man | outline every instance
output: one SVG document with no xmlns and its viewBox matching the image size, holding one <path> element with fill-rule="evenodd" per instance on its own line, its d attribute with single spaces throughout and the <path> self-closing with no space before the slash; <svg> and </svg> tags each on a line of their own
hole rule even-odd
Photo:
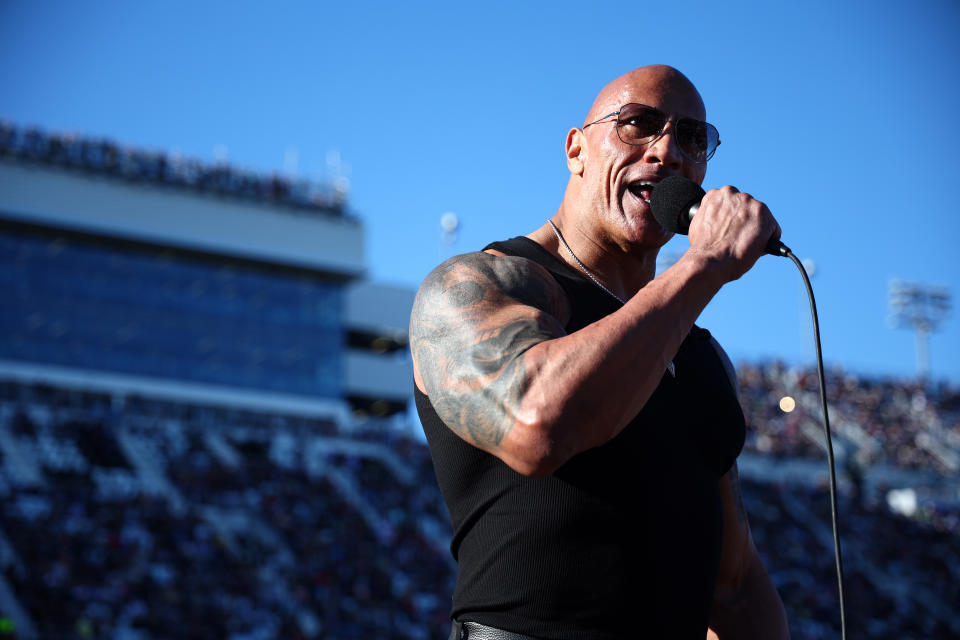
<svg viewBox="0 0 960 640">
<path fill-rule="evenodd" d="M 657 252 L 671 237 L 650 214 L 651 187 L 667 176 L 680 175 L 700 183 L 719 138 L 692 83 L 674 68 L 659 65 L 636 69 L 611 82 L 599 93 L 582 127 L 567 132 L 566 155 L 570 176 L 562 203 L 552 219 L 531 234 L 450 259 L 425 278 L 410 318 L 417 402 L 442 491 L 454 524 L 452 551 L 458 563 L 451 637 L 570 639 L 656 638 L 788 638 L 784 608 L 758 557 L 740 499 L 735 461 L 744 440 L 744 423 L 729 362 L 707 332 L 693 323 L 717 290 L 750 269 L 780 228 L 765 205 L 730 186 L 707 193 L 689 229 L 690 249 L 672 267 L 654 279 Z"/>
</svg>

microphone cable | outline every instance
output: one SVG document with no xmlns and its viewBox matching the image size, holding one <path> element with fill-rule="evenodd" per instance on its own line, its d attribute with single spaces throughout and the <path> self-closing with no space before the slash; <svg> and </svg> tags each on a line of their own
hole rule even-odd
<svg viewBox="0 0 960 640">
<path fill-rule="evenodd" d="M 781 245 L 780 255 L 787 257 L 796 265 L 802 277 L 807 293 L 811 310 L 819 384 L 820 395 L 826 442 L 826 449 L 829 471 L 829 488 L 832 526 L 838 588 L 841 629 L 841 640 L 846 640 L 846 623 L 844 597 L 844 582 L 838 520 L 836 477 L 835 466 L 825 387 L 825 379 L 821 348 L 817 310 L 812 287 L 807 273 L 801 262 L 787 246 Z"/>
</svg>

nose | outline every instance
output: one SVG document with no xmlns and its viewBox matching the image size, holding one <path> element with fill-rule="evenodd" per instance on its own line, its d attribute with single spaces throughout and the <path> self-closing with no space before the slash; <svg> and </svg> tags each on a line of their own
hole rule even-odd
<svg viewBox="0 0 960 640">
<path fill-rule="evenodd" d="M 676 141 L 675 134 L 675 125 L 672 119 L 666 125 L 659 137 L 649 143 L 644 154 L 644 158 L 645 162 L 662 164 L 665 168 L 679 169 L 684 159 L 683 154 Z"/>
</svg>

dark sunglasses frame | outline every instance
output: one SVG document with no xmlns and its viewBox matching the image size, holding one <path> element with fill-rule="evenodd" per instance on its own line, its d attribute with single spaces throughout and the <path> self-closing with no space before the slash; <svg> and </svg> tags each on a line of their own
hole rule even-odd
<svg viewBox="0 0 960 640">
<path fill-rule="evenodd" d="M 627 103 L 617 110 L 583 126 L 582 130 L 592 125 L 606 122 L 615 122 L 618 136 L 623 143 L 633 146 L 643 146 L 653 143 L 662 136 L 667 125 L 673 118 L 659 109 L 639 103 Z M 687 158 L 698 163 L 705 163 L 711 159 L 720 143 L 719 133 L 715 126 L 709 123 L 692 118 L 682 117 L 674 119 L 678 146 Z M 629 117 L 636 114 L 630 111 L 622 117 L 623 112 L 631 107 L 637 107 L 649 114 L 655 115 L 661 123 L 659 129 L 635 141 L 625 139 L 621 132 L 622 127 L 629 124 Z M 711 136 L 717 140 L 713 147 L 706 150 L 706 155 L 702 158 L 693 140 L 689 139 L 690 132 L 696 131 L 701 127 L 706 127 L 708 141 Z M 606 121 L 612 116 L 617 116 L 617 121 Z"/>
</svg>

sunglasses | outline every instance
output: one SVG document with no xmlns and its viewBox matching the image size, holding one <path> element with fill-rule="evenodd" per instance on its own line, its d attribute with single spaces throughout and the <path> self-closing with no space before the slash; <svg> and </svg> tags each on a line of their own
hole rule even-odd
<svg viewBox="0 0 960 640">
<path fill-rule="evenodd" d="M 637 103 L 624 104 L 620 109 L 584 126 L 583 129 L 595 124 L 601 123 L 612 116 L 616 116 L 616 130 L 621 141 L 629 145 L 640 146 L 650 144 L 661 137 L 667 124 L 671 119 L 669 115 L 656 108 Z M 720 143 L 718 130 L 711 124 L 691 118 L 675 118 L 673 132 L 678 145 L 682 152 L 691 160 L 698 163 L 704 163 L 712 157 Z"/>
</svg>

